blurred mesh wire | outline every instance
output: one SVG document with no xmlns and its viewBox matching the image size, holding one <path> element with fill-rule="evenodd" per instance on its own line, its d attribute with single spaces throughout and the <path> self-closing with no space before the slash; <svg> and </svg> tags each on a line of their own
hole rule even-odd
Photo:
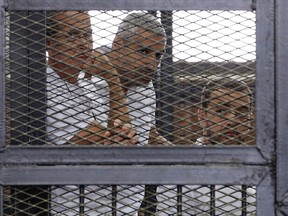
<svg viewBox="0 0 288 216">
<path fill-rule="evenodd" d="M 210 79 L 226 77 L 243 81 L 251 88 L 254 96 L 255 80 L 255 19 L 255 12 L 245 11 L 173 11 L 173 25 L 164 27 L 173 32 L 167 37 L 173 41 L 167 44 L 167 49 L 172 48 L 172 53 L 167 52 L 162 60 L 161 66 L 153 79 L 157 97 L 156 121 L 158 130 L 164 136 L 170 135 L 172 143 L 176 145 L 194 145 L 196 139 L 203 135 L 197 114 L 200 104 L 200 95 L 203 87 Z M 43 12 L 16 12 L 10 11 L 6 16 L 6 119 L 7 145 L 15 145 L 28 146 L 33 144 L 50 146 L 56 144 L 47 140 L 46 121 L 46 80 L 45 76 L 46 60 L 45 33 L 47 14 Z M 37 187 L 31 191 L 26 187 L 4 187 L 4 215 L 34 215 L 35 207 L 38 212 L 48 213 L 50 208 L 57 206 L 55 215 L 78 215 L 80 210 L 85 215 L 99 215 L 105 210 L 107 215 L 131 215 L 124 210 L 131 202 L 137 204 L 138 200 L 129 200 L 131 194 L 137 195 L 144 192 L 142 186 L 117 186 L 116 189 L 110 186 L 88 186 L 83 187 L 74 186 L 60 187 L 62 193 L 54 193 L 53 189 L 57 186 Z M 174 215 L 178 212 L 184 215 L 256 215 L 256 194 L 255 187 L 250 186 L 196 185 L 192 186 L 160 185 L 157 191 L 157 211 L 155 215 Z M 93 48 L 106 46 L 110 47 L 116 32 L 117 26 L 129 11 L 90 11 L 93 33 Z M 250 131 L 245 141 L 239 145 L 248 145 L 255 144 L 255 119 L 252 117 Z M 155 203 L 148 200 L 142 211 L 149 215 L 151 210 Z M 172 130 L 167 131 L 166 124 L 173 125 Z M 129 206 L 131 213 L 139 210 Z M 67 198 L 64 194 L 72 194 L 72 199 Z M 167 116 L 172 116 L 171 122 L 167 122 Z M 64 96 L 64 100 L 69 102 L 69 96 Z M 56 121 L 66 121 L 53 116 Z M 162 16 L 162 22 L 169 18 Z M 160 19 L 161 15 L 157 12 L 156 16 Z M 104 198 L 107 202 L 101 203 Z M 91 87 L 86 87 L 87 92 Z M 152 198 L 156 193 L 151 193 Z"/>
</svg>

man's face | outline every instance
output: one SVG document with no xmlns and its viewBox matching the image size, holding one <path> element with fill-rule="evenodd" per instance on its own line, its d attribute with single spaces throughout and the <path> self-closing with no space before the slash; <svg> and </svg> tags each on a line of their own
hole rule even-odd
<svg viewBox="0 0 288 216">
<path fill-rule="evenodd" d="M 147 86 L 151 80 L 155 73 L 162 57 L 164 52 L 165 46 L 165 37 L 154 34 L 156 33 L 145 31 L 137 31 L 141 34 L 135 35 L 128 41 L 124 41 L 120 38 L 120 45 L 116 49 L 117 55 L 117 59 L 114 59 L 114 63 L 121 77 L 122 84 L 127 87 L 136 86 Z"/>
<path fill-rule="evenodd" d="M 210 96 L 210 100 L 206 111 L 199 111 L 200 118 L 204 133 L 209 139 L 208 143 L 216 144 L 229 145 L 240 145 L 247 138 L 247 134 L 249 130 L 250 124 L 251 115 L 250 108 L 250 97 L 247 93 L 247 91 L 235 91 L 228 89 L 224 88 L 220 88 L 220 89 L 213 91 Z"/>
<path fill-rule="evenodd" d="M 69 11 L 65 12 L 61 12 L 52 18 L 58 21 L 55 33 L 49 38 L 47 43 L 48 47 L 49 57 L 49 63 L 52 67 L 65 70 L 71 68 L 78 68 L 89 55 L 89 52 L 91 52 L 93 44 L 92 43 L 92 32 L 90 20 L 90 16 L 88 14 L 75 11 Z"/>
</svg>

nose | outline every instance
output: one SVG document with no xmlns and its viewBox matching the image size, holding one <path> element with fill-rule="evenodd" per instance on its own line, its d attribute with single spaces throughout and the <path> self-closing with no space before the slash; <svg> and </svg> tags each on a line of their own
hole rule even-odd
<svg viewBox="0 0 288 216">
<path fill-rule="evenodd" d="M 160 62 L 161 61 L 157 60 L 154 56 L 149 56 L 147 62 L 143 62 L 144 65 L 145 63 L 145 66 L 154 72 L 155 72 Z"/>
<path fill-rule="evenodd" d="M 226 126 L 231 126 L 235 125 L 236 121 L 235 123 L 236 119 L 236 115 L 235 111 L 230 111 L 226 114 L 225 118 Z"/>
<path fill-rule="evenodd" d="M 75 45 L 76 45 L 78 49 L 82 50 L 86 50 L 90 48 L 90 44 L 92 47 L 91 43 L 92 44 L 89 40 L 86 39 L 88 38 L 80 37 L 81 38 L 76 38 L 78 39 L 74 41 L 77 41 Z"/>
</svg>

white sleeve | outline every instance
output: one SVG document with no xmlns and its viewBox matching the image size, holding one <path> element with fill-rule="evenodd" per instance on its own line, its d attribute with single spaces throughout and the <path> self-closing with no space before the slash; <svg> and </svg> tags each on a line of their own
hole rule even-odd
<svg viewBox="0 0 288 216">
<path fill-rule="evenodd" d="M 146 145 L 148 142 L 151 126 L 155 124 L 155 119 L 156 99 L 155 92 L 153 86 L 152 82 L 151 82 L 148 87 L 144 88 L 142 87 L 138 87 L 134 89 L 130 89 L 127 94 L 127 102 L 129 110 L 129 114 L 131 118 L 131 122 L 134 127 L 136 128 L 138 136 L 139 136 L 139 141 L 140 145 Z"/>
</svg>

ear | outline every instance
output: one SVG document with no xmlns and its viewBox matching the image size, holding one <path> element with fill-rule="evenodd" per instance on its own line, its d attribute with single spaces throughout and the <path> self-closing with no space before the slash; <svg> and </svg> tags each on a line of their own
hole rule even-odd
<svg viewBox="0 0 288 216">
<path fill-rule="evenodd" d="M 247 130 L 249 130 L 251 126 L 253 121 L 255 120 L 255 116 L 253 112 L 250 112 L 248 115 L 248 120 L 247 120 L 249 125 L 248 126 L 249 129 Z"/>
<path fill-rule="evenodd" d="M 47 39 L 46 40 L 46 51 L 49 52 L 51 44 L 51 41 Z"/>
<path fill-rule="evenodd" d="M 199 122 L 203 129 L 204 128 L 207 126 L 206 123 L 206 113 L 203 109 L 199 108 L 197 112 Z"/>
<path fill-rule="evenodd" d="M 50 37 L 46 37 L 46 46 L 51 46 L 51 38 Z"/>
</svg>

